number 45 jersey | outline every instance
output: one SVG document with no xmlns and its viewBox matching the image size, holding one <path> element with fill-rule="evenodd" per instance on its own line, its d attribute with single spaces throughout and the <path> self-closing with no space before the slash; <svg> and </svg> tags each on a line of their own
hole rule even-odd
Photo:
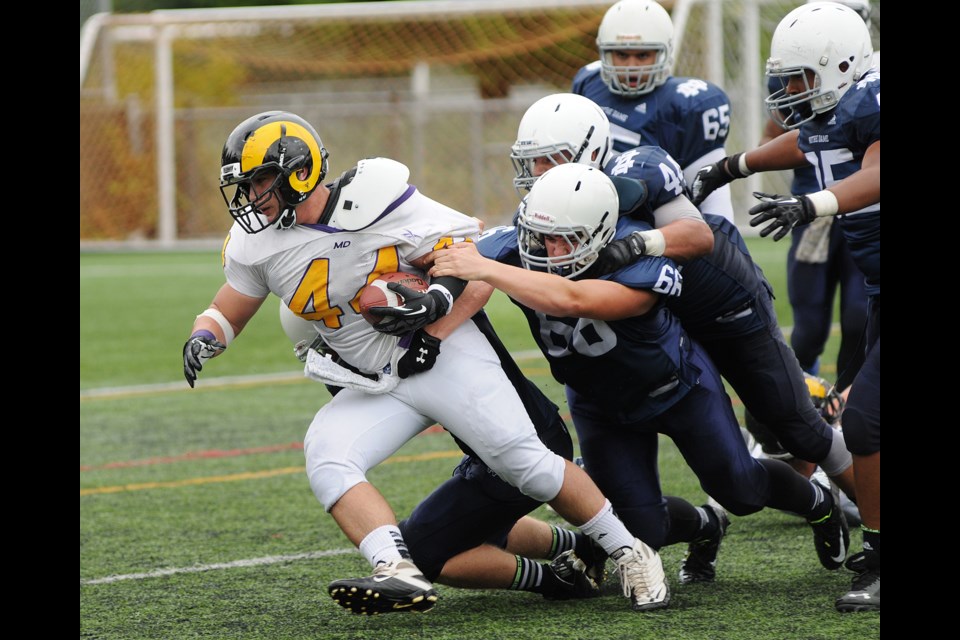
<svg viewBox="0 0 960 640">
<path fill-rule="evenodd" d="M 860 170 L 864 156 L 869 147 L 880 140 L 880 71 L 874 70 L 869 72 L 844 94 L 833 111 L 800 126 L 798 145 L 815 169 L 821 189 L 828 188 Z M 838 222 L 844 234 L 854 261 L 864 274 L 868 296 L 880 295 L 880 202 L 839 216 Z"/>
</svg>

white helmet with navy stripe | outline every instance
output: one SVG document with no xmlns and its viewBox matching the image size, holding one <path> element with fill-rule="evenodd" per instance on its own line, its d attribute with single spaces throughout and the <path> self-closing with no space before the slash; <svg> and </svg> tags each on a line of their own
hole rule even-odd
<svg viewBox="0 0 960 640">
<path fill-rule="evenodd" d="M 601 250 L 614 236 L 618 219 L 619 197 L 613 182 L 600 169 L 578 164 L 562 164 L 549 170 L 535 182 L 520 208 L 518 220 L 518 242 L 521 261 L 526 269 L 544 270 L 569 278 L 577 276 L 592 266 Z M 548 243 L 559 243 L 564 251 L 548 250 Z"/>
<path fill-rule="evenodd" d="M 847 6 L 834 2 L 818 2 L 803 5 L 792 11 L 780 22 L 772 38 L 770 56 L 765 67 L 769 76 L 782 79 L 783 88 L 770 95 L 765 102 L 775 120 L 781 122 L 781 113 L 787 114 L 782 121 L 785 128 L 793 129 L 821 114 L 834 109 L 841 98 L 870 68 L 873 51 L 869 30 L 859 15 Z M 788 93 L 787 84 L 791 78 L 801 78 L 803 91 Z"/>
</svg>

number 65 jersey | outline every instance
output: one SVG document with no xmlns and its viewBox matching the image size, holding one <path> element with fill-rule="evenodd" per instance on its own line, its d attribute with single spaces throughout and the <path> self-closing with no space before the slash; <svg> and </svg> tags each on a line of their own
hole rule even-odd
<svg viewBox="0 0 960 640">
<path fill-rule="evenodd" d="M 326 343 L 346 362 L 365 373 L 380 373 L 389 362 L 399 338 L 379 333 L 359 313 L 359 296 L 364 287 L 380 275 L 398 270 L 426 276 L 411 263 L 431 251 L 479 235 L 478 221 L 426 197 L 406 182 L 406 168 L 391 160 L 379 158 L 361 162 L 365 172 L 349 171 L 331 185 L 329 207 L 337 208 L 331 224 L 346 223 L 351 215 L 363 215 L 371 222 L 360 230 L 347 231 L 337 226 L 299 224 L 288 230 L 269 229 L 251 236 L 234 224 L 224 246 L 223 263 L 228 284 L 242 294 L 258 299 L 273 293 L 297 315 L 314 323 Z M 401 166 L 403 170 L 378 171 L 385 165 L 390 170 Z M 357 213 L 370 208 L 375 202 L 376 210 Z"/>
<path fill-rule="evenodd" d="M 601 107 L 609 118 L 615 152 L 622 153 L 638 146 L 660 146 L 681 165 L 686 180 L 690 182 L 701 167 L 718 161 L 727 155 L 724 148 L 731 120 L 729 99 L 722 89 L 711 83 L 696 78 L 672 77 L 649 93 L 634 98 L 612 94 L 600 76 L 600 62 L 596 61 L 580 69 L 573 82 L 571 92 L 588 98 Z M 733 221 L 733 213 L 729 187 L 723 187 L 709 197 L 700 206 L 702 211 L 723 216 Z"/>
</svg>

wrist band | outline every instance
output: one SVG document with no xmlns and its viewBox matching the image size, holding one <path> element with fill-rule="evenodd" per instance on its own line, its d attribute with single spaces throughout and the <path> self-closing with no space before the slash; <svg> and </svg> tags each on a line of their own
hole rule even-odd
<svg viewBox="0 0 960 640">
<path fill-rule="evenodd" d="M 657 229 L 643 231 L 637 233 L 644 239 L 645 247 L 644 254 L 651 256 L 662 256 L 665 251 L 665 239 L 663 233 Z"/>
<path fill-rule="evenodd" d="M 444 286 L 437 284 L 431 284 L 427 290 L 428 292 L 435 291 L 441 294 L 447 302 L 447 307 L 444 315 L 448 315 L 452 310 L 454 299 L 449 290 Z"/>
<path fill-rule="evenodd" d="M 739 154 L 738 161 L 738 169 L 742 177 L 745 177 L 753 174 L 754 172 L 747 166 L 746 159 L 746 152 Z"/>
<path fill-rule="evenodd" d="M 813 206 L 816 216 L 821 217 L 832 216 L 837 214 L 839 209 L 839 203 L 834 193 L 828 190 L 824 190 L 813 193 L 806 196 Z"/>
<path fill-rule="evenodd" d="M 218 310 L 213 308 L 209 308 L 197 316 L 197 319 L 204 316 L 212 319 L 218 324 L 224 335 L 223 344 L 228 347 L 236 335 L 230 323 L 224 315 Z"/>
</svg>

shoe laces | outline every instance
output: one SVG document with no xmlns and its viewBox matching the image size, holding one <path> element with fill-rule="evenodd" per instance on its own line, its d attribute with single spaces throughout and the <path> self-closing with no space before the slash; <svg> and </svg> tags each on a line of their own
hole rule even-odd
<svg viewBox="0 0 960 640">
<path fill-rule="evenodd" d="M 657 581 L 654 563 L 649 559 L 645 559 L 634 549 L 629 549 L 617 562 L 620 579 L 624 595 L 629 597 L 638 590 L 648 591 Z"/>
<path fill-rule="evenodd" d="M 397 574 L 398 566 L 398 562 L 394 561 L 389 563 L 381 562 L 377 564 L 373 571 L 373 575 L 376 576 L 384 575 L 393 576 Z"/>
</svg>

